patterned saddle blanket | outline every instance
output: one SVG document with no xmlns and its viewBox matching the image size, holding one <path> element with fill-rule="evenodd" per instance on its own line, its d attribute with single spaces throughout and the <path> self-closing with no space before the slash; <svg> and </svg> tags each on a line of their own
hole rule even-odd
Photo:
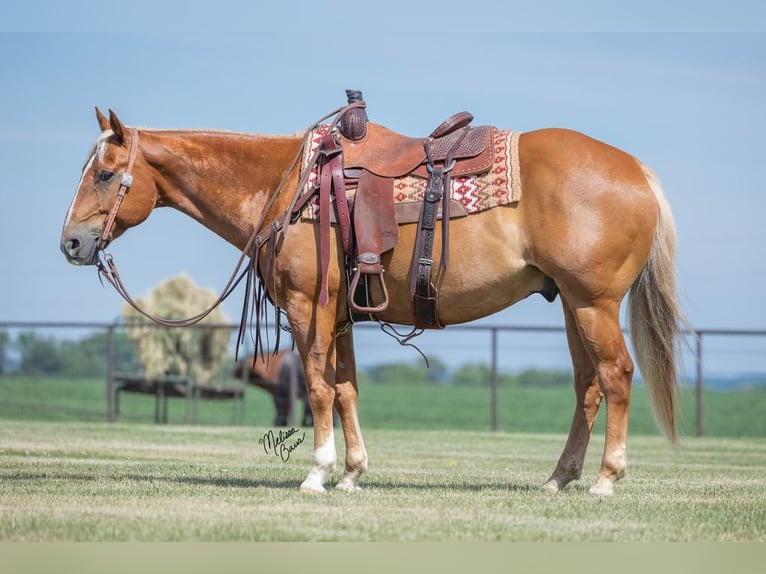
<svg viewBox="0 0 766 574">
<path fill-rule="evenodd" d="M 451 217 L 460 217 L 484 211 L 496 207 L 517 203 L 521 198 L 521 179 L 520 175 L 518 143 L 520 132 L 495 129 L 493 135 L 492 142 L 494 155 L 492 164 L 485 173 L 469 175 L 456 175 L 450 179 L 450 190 L 452 202 Z M 428 178 L 414 174 L 408 174 L 401 177 L 393 178 L 393 196 L 398 224 L 416 222 L 424 196 Z M 323 124 L 315 130 L 312 138 L 308 140 L 303 153 L 303 168 L 307 170 L 309 160 L 313 157 L 322 139 L 327 134 L 328 126 Z M 306 205 L 301 216 L 308 220 L 317 220 L 319 216 L 319 198 L 317 194 Z M 308 193 L 318 188 L 319 182 L 318 166 L 314 165 L 307 181 L 304 193 Z M 356 187 L 350 187 L 345 190 L 347 195 L 352 201 L 356 191 Z"/>
</svg>

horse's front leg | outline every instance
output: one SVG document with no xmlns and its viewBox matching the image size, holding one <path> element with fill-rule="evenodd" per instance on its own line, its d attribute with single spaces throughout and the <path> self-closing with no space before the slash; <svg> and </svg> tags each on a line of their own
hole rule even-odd
<svg viewBox="0 0 766 574">
<path fill-rule="evenodd" d="M 340 490 L 349 491 L 359 490 L 357 483 L 360 475 L 366 471 L 368 459 L 358 419 L 357 405 L 358 395 L 358 387 L 356 377 L 356 367 L 353 340 L 353 334 L 350 330 L 336 338 L 336 387 L 335 404 L 341 419 L 346 447 L 345 471 L 336 488 Z"/>
<path fill-rule="evenodd" d="M 324 492 L 324 484 L 336 467 L 337 455 L 333 426 L 333 405 L 336 396 L 335 373 L 336 356 L 335 333 L 335 308 L 332 301 L 325 307 L 320 307 L 301 294 L 295 293 L 291 295 L 291 303 L 288 315 L 294 340 L 302 359 L 305 373 L 308 398 L 313 414 L 314 442 L 313 465 L 300 487 L 302 492 Z"/>
</svg>

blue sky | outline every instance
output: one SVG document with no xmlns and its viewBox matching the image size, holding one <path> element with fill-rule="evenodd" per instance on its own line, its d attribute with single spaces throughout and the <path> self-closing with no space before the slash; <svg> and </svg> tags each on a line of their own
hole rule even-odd
<svg viewBox="0 0 766 574">
<path fill-rule="evenodd" d="M 445 20 L 418 4 L 411 6 L 406 21 L 396 17 L 397 2 L 371 12 L 361 6 L 356 18 L 374 30 L 361 34 L 356 47 L 341 39 L 337 19 L 319 15 L 316 2 L 304 11 L 298 4 L 257 7 L 241 4 L 235 18 L 225 2 L 214 12 L 205 12 L 198 3 L 188 3 L 170 35 L 158 33 L 170 10 L 158 6 L 146 33 L 122 33 L 142 18 L 142 2 L 123 5 L 120 17 L 101 7 L 102 32 L 92 33 L 81 8 L 52 2 L 6 7 L 0 30 L 0 229 L 4 253 L 0 291 L 0 320 L 110 321 L 121 313 L 118 295 L 100 286 L 94 270 L 70 267 L 58 251 L 60 229 L 88 152 L 98 134 L 93 107 L 113 108 L 127 124 L 163 128 L 214 128 L 265 133 L 293 133 L 344 102 L 344 88 L 362 89 L 371 119 L 412 135 L 423 135 L 455 111 L 467 109 L 481 122 L 523 131 L 552 126 L 574 128 L 634 154 L 658 172 L 675 213 L 679 237 L 678 264 L 682 304 L 693 326 L 708 328 L 766 328 L 766 305 L 760 291 L 766 282 L 763 167 L 766 147 L 766 35 L 757 32 L 765 12 L 761 6 L 735 3 L 719 15 L 713 7 L 686 13 L 674 4 L 661 21 L 651 15 L 655 1 L 632 13 L 604 1 L 591 18 L 563 4 L 557 21 L 546 24 L 544 6 L 514 14 L 511 3 L 476 2 L 469 5 L 478 16 L 446 42 L 438 24 Z M 141 295 L 161 280 L 184 270 L 200 285 L 218 289 L 239 255 L 219 238 L 173 211 L 157 210 L 148 221 L 116 242 L 112 250 L 130 289 Z M 562 324 L 560 306 L 535 297 L 485 321 L 497 324 Z M 761 367 L 764 339 L 750 343 L 741 369 Z M 322 48 L 309 42 L 321 32 L 328 36 Z M 236 317 L 239 301 L 236 295 L 225 310 Z M 282 31 L 288 22 L 295 27 L 289 37 Z M 515 31 L 526 21 L 533 32 Z M 208 22 L 211 31 L 194 33 Z M 452 15 L 449 2 L 438 5 Z"/>
</svg>

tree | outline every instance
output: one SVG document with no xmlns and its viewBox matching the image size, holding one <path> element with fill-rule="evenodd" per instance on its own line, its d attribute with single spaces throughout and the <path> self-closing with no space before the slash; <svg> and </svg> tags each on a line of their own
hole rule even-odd
<svg viewBox="0 0 766 574">
<path fill-rule="evenodd" d="M 465 363 L 458 368 L 452 375 L 452 383 L 456 385 L 467 385 L 474 386 L 489 385 L 491 382 L 491 369 L 485 363 Z"/>
<path fill-rule="evenodd" d="M 426 368 L 407 364 L 381 364 L 371 368 L 366 372 L 372 382 L 381 384 L 390 383 L 428 383 L 429 380 Z"/>
<path fill-rule="evenodd" d="M 102 332 L 96 333 L 77 341 L 59 341 L 51 337 L 42 337 L 32 331 L 19 334 L 18 340 L 21 356 L 18 372 L 25 375 L 51 375 L 77 377 L 104 377 L 107 369 L 107 335 Z M 115 369 L 120 370 L 133 371 L 137 369 L 138 363 L 132 341 L 123 333 L 115 333 L 113 339 L 115 362 Z"/>
<path fill-rule="evenodd" d="M 204 384 L 211 381 L 219 371 L 227 352 L 230 333 L 229 329 L 195 328 L 179 329 L 157 328 L 145 325 L 143 317 L 130 306 L 126 304 L 123 315 L 128 325 L 128 335 L 136 346 L 138 358 L 149 379 L 170 374 L 187 375 L 190 367 L 195 381 Z M 150 313 L 170 319 L 178 319 L 198 314 L 207 308 L 215 299 L 215 292 L 197 287 L 188 276 L 182 274 L 160 284 L 151 291 L 144 300 L 139 299 L 138 304 Z M 200 323 L 228 323 L 228 319 L 219 306 Z"/>
<path fill-rule="evenodd" d="M 58 344 L 52 337 L 43 338 L 39 337 L 33 332 L 21 332 L 18 337 L 18 342 L 21 353 L 21 359 L 19 367 L 19 373 L 27 375 L 53 375 L 61 373 L 64 364 L 64 360 Z"/>
<path fill-rule="evenodd" d="M 429 382 L 441 384 L 445 383 L 448 375 L 448 368 L 446 363 L 438 357 L 429 357 L 428 360 L 429 365 L 426 374 Z"/>
<path fill-rule="evenodd" d="M 64 363 L 61 374 L 76 377 L 105 376 L 107 368 L 108 355 L 107 340 L 107 333 L 99 332 L 75 342 L 68 341 L 62 342 L 61 347 Z M 117 371 L 135 372 L 140 367 L 136 354 L 134 345 L 126 333 L 114 332 L 113 337 L 114 366 Z"/>
<path fill-rule="evenodd" d="M 521 386 L 540 387 L 567 386 L 573 384 L 573 373 L 566 371 L 548 370 L 528 369 L 518 374 L 516 378 L 518 382 Z"/>
<path fill-rule="evenodd" d="M 451 380 L 453 384 L 458 385 L 483 386 L 492 384 L 492 370 L 490 366 L 485 363 L 465 363 L 458 368 L 453 374 Z M 513 385 L 515 381 L 514 377 L 507 373 L 497 372 L 498 385 Z"/>
</svg>

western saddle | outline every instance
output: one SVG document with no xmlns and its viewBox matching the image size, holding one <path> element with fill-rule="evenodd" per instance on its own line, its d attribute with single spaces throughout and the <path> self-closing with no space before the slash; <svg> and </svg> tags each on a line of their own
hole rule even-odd
<svg viewBox="0 0 766 574">
<path fill-rule="evenodd" d="M 372 319 L 387 308 L 389 302 L 381 256 L 398 244 L 398 224 L 417 222 L 417 232 L 410 274 L 414 324 L 417 329 L 442 328 L 438 310 L 438 290 L 449 265 L 449 218 L 467 214 L 459 203 L 451 204 L 450 177 L 487 173 L 494 161 L 494 128 L 490 126 L 472 127 L 473 116 L 467 112 L 457 113 L 442 123 L 426 138 L 406 137 L 368 120 L 360 91 L 346 90 L 349 104 L 359 103 L 340 118 L 337 131 L 329 131 L 320 141 L 318 163 L 321 278 L 320 305 L 328 302 L 327 287 L 330 226 L 332 220 L 338 224 L 347 261 L 348 286 L 348 303 L 355 320 Z M 424 198 L 414 212 L 412 205 L 394 205 L 394 180 L 408 174 L 427 179 Z M 433 245 L 438 219 L 441 219 L 441 259 L 434 277 Z M 373 276 L 378 279 L 384 299 L 376 303 L 371 300 L 369 284 Z M 353 198 L 347 198 L 346 190 L 356 188 Z M 333 211 L 331 197 L 335 199 Z"/>
</svg>

